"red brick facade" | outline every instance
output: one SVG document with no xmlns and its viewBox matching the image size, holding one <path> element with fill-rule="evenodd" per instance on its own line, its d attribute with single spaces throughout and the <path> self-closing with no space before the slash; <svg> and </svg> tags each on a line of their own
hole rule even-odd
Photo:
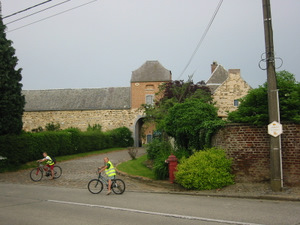
<svg viewBox="0 0 300 225">
<path fill-rule="evenodd" d="M 270 157 L 269 136 L 267 132 L 267 127 L 259 127 L 247 125 L 235 124 L 231 124 L 220 130 L 212 137 L 212 146 L 218 146 L 226 150 L 229 157 L 233 158 L 233 170 L 236 175 L 236 180 L 239 181 L 260 182 L 270 180 Z M 283 180 L 285 185 L 300 185 L 300 124 L 283 124 L 282 147 Z"/>
<path fill-rule="evenodd" d="M 141 105 L 146 103 L 146 98 L 148 95 L 153 96 L 153 100 L 155 98 L 155 94 L 159 91 L 159 85 L 163 83 L 161 82 L 134 82 L 132 83 L 131 84 L 131 108 L 134 109 L 141 107 Z"/>
</svg>

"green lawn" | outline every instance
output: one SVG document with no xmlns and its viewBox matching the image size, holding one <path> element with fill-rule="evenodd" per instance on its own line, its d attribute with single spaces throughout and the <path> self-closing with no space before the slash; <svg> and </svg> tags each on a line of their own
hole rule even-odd
<svg viewBox="0 0 300 225">
<path fill-rule="evenodd" d="M 132 160 L 119 164 L 117 167 L 118 170 L 126 173 L 131 175 L 135 175 L 145 177 L 152 179 L 155 179 L 153 171 L 147 167 L 146 167 L 144 163 L 147 159 L 147 155 L 144 155 L 134 160 Z"/>
</svg>

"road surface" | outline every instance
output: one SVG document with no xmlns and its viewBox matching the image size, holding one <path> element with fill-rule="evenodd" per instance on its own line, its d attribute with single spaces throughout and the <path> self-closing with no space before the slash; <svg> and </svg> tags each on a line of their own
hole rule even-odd
<svg viewBox="0 0 300 225">
<path fill-rule="evenodd" d="M 122 195 L 118 195 L 112 194 L 108 196 L 104 192 L 96 195 L 89 193 L 87 189 L 59 187 L 43 186 L 36 184 L 21 184 L 0 182 L 0 225 L 38 225 L 69 224 L 76 225 L 111 224 L 116 225 L 120 224 L 125 225 L 141 224 L 145 225 L 162 224 L 167 225 L 171 224 L 204 225 L 237 224 L 258 225 L 256 224 L 285 225 L 293 225 L 300 224 L 300 206 L 299 202 L 274 201 L 208 197 L 152 193 L 145 193 L 134 191 L 127 191 Z"/>
</svg>

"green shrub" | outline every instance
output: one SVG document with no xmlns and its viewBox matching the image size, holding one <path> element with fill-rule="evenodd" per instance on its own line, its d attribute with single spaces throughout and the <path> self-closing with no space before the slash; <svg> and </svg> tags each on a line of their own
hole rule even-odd
<svg viewBox="0 0 300 225">
<path fill-rule="evenodd" d="M 88 131 L 97 131 L 102 132 L 102 126 L 99 124 L 94 124 L 92 127 L 89 123 L 87 130 Z"/>
<path fill-rule="evenodd" d="M 110 143 L 104 140 L 107 138 L 110 138 L 103 133 L 101 132 L 96 131 L 98 132 L 88 131 L 90 132 L 82 132 L 82 134 L 80 136 L 80 141 L 78 147 L 78 152 L 86 152 L 98 150 L 106 148 L 112 147 L 114 146 L 110 146 L 106 143 Z"/>
<path fill-rule="evenodd" d="M 187 158 L 183 158 L 180 163 L 177 167 L 177 171 L 175 175 L 177 182 L 187 189 L 206 190 L 221 188 L 225 186 L 230 185 L 234 183 L 234 177 L 231 173 L 231 160 L 226 157 L 225 151 L 220 149 L 212 148 L 208 149 L 194 153 L 191 157 Z"/>
<path fill-rule="evenodd" d="M 153 160 L 155 160 L 160 154 L 160 152 L 166 152 L 170 153 L 172 149 L 172 147 L 170 143 L 166 141 L 165 141 L 155 138 L 152 142 L 147 145 L 146 148 L 148 159 Z"/>
<path fill-rule="evenodd" d="M 47 124 L 46 125 L 45 127 L 46 131 L 59 131 L 60 129 L 60 124 L 58 123 L 55 124 L 52 122 Z"/>
<path fill-rule="evenodd" d="M 119 127 L 121 128 L 117 128 L 108 132 L 111 136 L 113 144 L 116 147 L 129 147 L 133 146 L 134 140 L 133 142 L 132 133 L 127 127 Z"/>
<path fill-rule="evenodd" d="M 171 153 L 171 151 L 166 150 L 168 151 L 161 150 L 157 156 L 156 157 L 154 161 L 153 167 L 155 178 L 159 180 L 163 180 L 167 178 L 168 178 L 169 174 L 168 167 L 168 163 L 165 162 L 168 158 Z"/>
<path fill-rule="evenodd" d="M 148 159 L 153 160 L 153 168 L 155 176 L 156 179 L 160 179 L 162 180 L 167 178 L 169 173 L 168 172 L 168 164 L 164 161 L 168 158 L 172 151 L 172 147 L 170 143 L 166 141 L 161 140 L 157 138 L 154 138 L 152 142 L 148 144 L 146 148 L 147 154 Z"/>
</svg>

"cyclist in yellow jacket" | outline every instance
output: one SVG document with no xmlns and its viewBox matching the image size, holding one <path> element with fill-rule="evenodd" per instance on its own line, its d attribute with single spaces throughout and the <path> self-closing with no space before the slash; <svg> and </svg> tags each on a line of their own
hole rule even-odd
<svg viewBox="0 0 300 225">
<path fill-rule="evenodd" d="M 108 177 L 108 190 L 107 195 L 111 194 L 111 188 L 112 180 L 115 179 L 116 173 L 116 171 L 113 165 L 106 156 L 104 159 L 104 163 L 105 165 L 101 167 L 99 167 L 99 173 L 103 172 L 105 169 L 105 172 Z"/>
<path fill-rule="evenodd" d="M 48 153 L 44 152 L 43 155 L 44 158 L 36 161 L 41 162 L 42 162 L 46 161 L 47 165 L 46 165 L 49 169 L 50 167 L 51 172 L 51 176 L 50 179 L 54 179 L 54 173 L 53 168 L 54 170 L 54 164 L 55 164 L 51 157 L 46 154 Z"/>
</svg>

